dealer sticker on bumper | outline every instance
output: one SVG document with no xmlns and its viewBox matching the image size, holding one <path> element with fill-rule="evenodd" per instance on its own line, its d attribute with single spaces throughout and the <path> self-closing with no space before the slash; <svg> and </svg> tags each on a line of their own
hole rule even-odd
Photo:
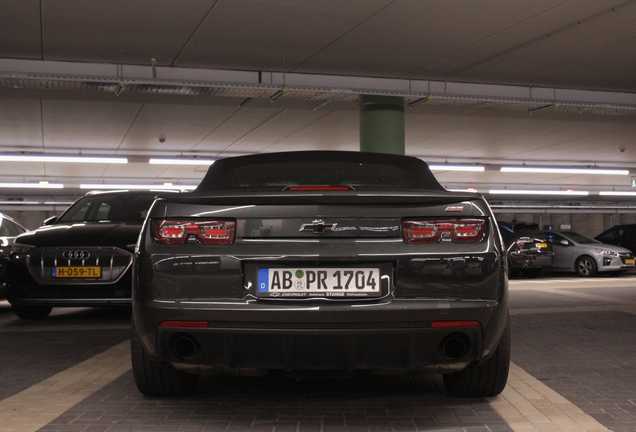
<svg viewBox="0 0 636 432">
<path fill-rule="evenodd" d="M 257 273 L 257 295 L 262 297 L 376 297 L 381 295 L 380 280 L 380 270 L 376 268 L 303 268 L 299 269 L 281 268 L 258 268 Z"/>
</svg>

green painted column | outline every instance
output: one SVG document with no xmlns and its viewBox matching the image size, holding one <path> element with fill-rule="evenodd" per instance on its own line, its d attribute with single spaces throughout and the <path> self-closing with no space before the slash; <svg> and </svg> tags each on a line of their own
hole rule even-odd
<svg viewBox="0 0 636 432">
<path fill-rule="evenodd" d="M 405 155 L 405 125 L 404 104 L 402 98 L 398 97 L 378 96 L 363 96 L 360 103 L 360 151 L 369 152 L 385 153 Z"/>
</svg>

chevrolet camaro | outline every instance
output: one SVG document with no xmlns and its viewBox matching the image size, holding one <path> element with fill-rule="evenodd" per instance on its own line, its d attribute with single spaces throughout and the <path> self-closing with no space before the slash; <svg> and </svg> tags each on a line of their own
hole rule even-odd
<svg viewBox="0 0 636 432">
<path fill-rule="evenodd" d="M 139 390 L 147 396 L 176 396 L 194 392 L 199 375 L 223 373 L 256 376 L 272 372 L 300 379 L 308 377 L 347 377 L 361 371 L 379 374 L 442 374 L 448 393 L 459 396 L 492 396 L 501 392 L 506 384 L 510 359 L 506 254 L 496 222 L 486 201 L 478 194 L 447 191 L 438 183 L 425 162 L 413 157 L 357 152 L 313 151 L 263 154 L 221 159 L 212 164 L 199 186 L 191 193 L 157 197 L 144 223 L 135 253 L 133 269 L 133 319 L 131 349 L 134 379 Z"/>
</svg>

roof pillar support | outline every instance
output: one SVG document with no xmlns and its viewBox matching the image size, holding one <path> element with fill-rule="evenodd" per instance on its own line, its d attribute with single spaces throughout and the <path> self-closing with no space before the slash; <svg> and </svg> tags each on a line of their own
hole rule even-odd
<svg viewBox="0 0 636 432">
<path fill-rule="evenodd" d="M 360 151 L 369 152 L 385 153 L 405 155 L 405 125 L 404 102 L 401 97 L 364 95 L 361 99 L 360 106 Z"/>
</svg>

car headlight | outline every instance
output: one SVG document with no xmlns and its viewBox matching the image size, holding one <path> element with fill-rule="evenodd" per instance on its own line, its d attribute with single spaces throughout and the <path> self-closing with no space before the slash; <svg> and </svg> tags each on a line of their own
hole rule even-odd
<svg viewBox="0 0 636 432">
<path fill-rule="evenodd" d="M 618 253 L 616 252 L 604 249 L 597 249 L 595 250 L 603 255 L 615 257 L 618 257 Z"/>
<path fill-rule="evenodd" d="M 23 244 L 15 243 L 12 246 L 11 252 L 14 253 L 25 253 L 35 248 L 35 246 Z"/>
</svg>

